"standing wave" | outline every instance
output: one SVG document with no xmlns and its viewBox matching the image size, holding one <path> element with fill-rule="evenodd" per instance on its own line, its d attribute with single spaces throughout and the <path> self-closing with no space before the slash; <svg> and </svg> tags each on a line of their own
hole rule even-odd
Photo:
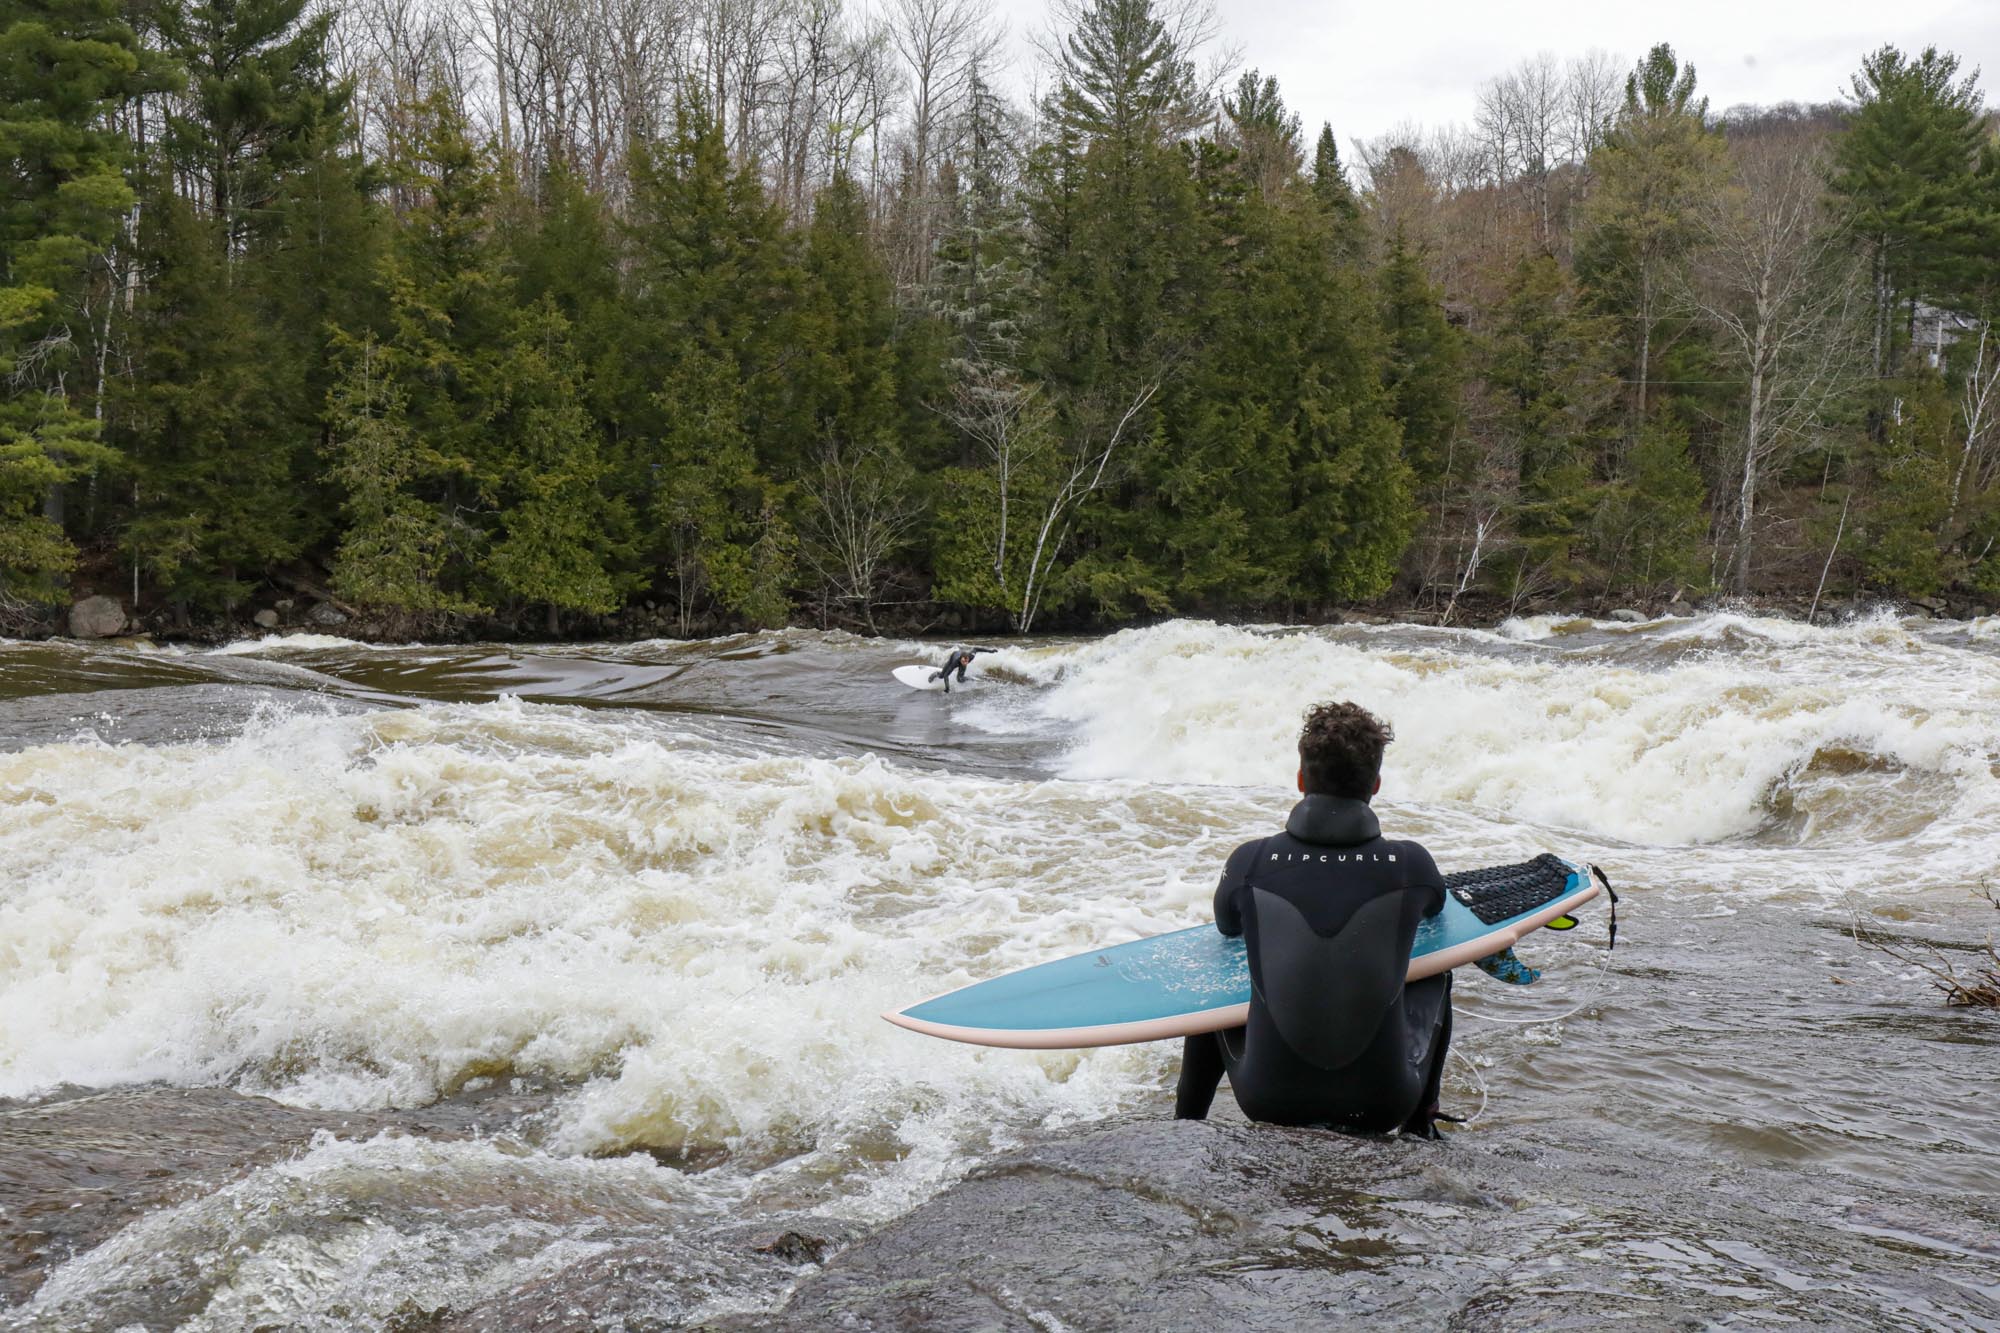
<svg viewBox="0 0 2000 1333">
<path fill-rule="evenodd" d="M 995 1142 L 996 1128 L 1102 1117 L 1157 1079 L 1157 1052 L 1028 1056 L 915 1040 L 876 1015 L 999 970 L 1196 920 L 1234 830 L 1269 816 L 1251 799 L 1215 802 L 1123 784 L 1021 783 L 766 751 L 677 729 L 653 717 L 505 701 L 360 714 L 271 710 L 237 736 L 198 743 L 113 746 L 85 739 L 0 756 L 0 1097 L 34 1096 L 64 1084 L 224 1085 L 294 1103 L 341 1108 L 416 1105 L 506 1081 L 556 1098 L 544 1142 L 557 1152 L 730 1150 L 767 1163 L 817 1153 L 859 1174 L 855 1206 L 894 1212 Z M 1142 874 L 1105 847 L 1146 850 Z"/>
<path fill-rule="evenodd" d="M 1484 631 L 1269 631 L 1181 621 L 1055 650 L 1011 650 L 996 664 L 1044 685 L 1028 711 L 984 713 L 985 726 L 1050 726 L 1073 737 L 1060 770 L 1070 778 L 1260 786 L 1289 783 L 1300 716 L 1327 698 L 1349 698 L 1391 720 L 1397 734 L 1385 766 L 1384 788 L 1399 798 L 1474 806 L 1533 823 L 1634 842 L 1680 845 L 1720 842 L 1755 834 L 1792 806 L 1789 789 L 1832 764 L 1931 777 L 1908 792 L 1923 817 L 1972 827 L 2000 808 L 1992 752 L 2000 727 L 2000 664 L 1992 656 L 1930 644 L 1876 621 L 1831 631 L 1732 616 L 1643 627 L 1653 646 L 1635 657 L 1631 630 L 1547 649 Z M 1845 832 L 1865 838 L 1879 834 L 1864 818 Z M 1842 829 L 1822 824 L 1815 836 L 1843 837 Z"/>
</svg>

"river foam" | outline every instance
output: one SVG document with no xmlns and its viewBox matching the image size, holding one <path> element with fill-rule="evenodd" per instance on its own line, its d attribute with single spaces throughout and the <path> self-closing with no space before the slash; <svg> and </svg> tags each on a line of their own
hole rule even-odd
<svg viewBox="0 0 2000 1333">
<path fill-rule="evenodd" d="M 0 903 L 0 1096 L 27 1096 L 62 1084 L 223 1083 L 297 1103 L 342 1107 L 418 1104 L 497 1077 L 563 1090 L 548 1142 L 561 1151 L 738 1149 L 779 1160 L 801 1152 L 864 1164 L 853 1207 L 894 1210 L 948 1177 L 991 1126 L 1102 1116 L 1154 1074 L 1148 1052 L 1022 1057 L 915 1041 L 874 1016 L 995 968 L 1185 924 L 1231 824 L 1257 817 L 1248 803 L 1193 809 L 1171 793 L 955 778 L 862 761 L 765 754 L 660 724 L 511 701 L 352 715 L 277 711 L 223 742 L 143 746 L 77 742 L 0 755 L 0 857 L 16 874 Z M 1162 845 L 1142 876 L 1088 851 L 1138 837 Z M 1182 829 L 1186 844 L 1165 848 L 1160 826 Z"/>
<path fill-rule="evenodd" d="M 1719 1084 L 1701 1071 L 1634 1080 L 1634 1053 L 1682 1037 L 1647 1029 L 1621 1048 L 1620 986 L 1644 987 L 1645 1004 L 1712 1036 L 1763 979 L 1756 951 L 1783 928 L 1793 1004 L 1847 995 L 1813 970 L 1853 954 L 1848 940 L 1794 920 L 1876 897 L 1905 912 L 1956 902 L 2000 857 L 1993 748 L 2000 737 L 2000 662 L 1976 636 L 1878 617 L 1833 630 L 1721 616 L 1632 626 L 1570 621 L 1485 632 L 1397 626 L 1295 630 L 1178 622 L 1094 640 L 1009 645 L 979 661 L 981 689 L 947 697 L 892 687 L 888 669 L 938 649 L 803 632 L 611 647 L 248 645 L 221 656 L 0 644 L 0 852 L 0 1098 L 140 1083 L 215 1086 L 336 1110 L 466 1103 L 495 1092 L 536 1108 L 491 1144 L 333 1143 L 147 1218 L 55 1273 L 45 1309 L 140 1308 L 149 1285 L 185 1281 L 210 1327 L 339 1325 L 334 1312 L 473 1299 L 588 1257 L 622 1226 L 683 1241 L 722 1215 L 772 1217 L 813 1209 L 871 1221 L 903 1212 L 995 1150 L 1043 1131 L 1162 1105 L 1170 1046 L 1027 1054 L 929 1042 L 880 1022 L 879 1012 L 1018 966 L 1203 921 L 1222 856 L 1288 809 L 1298 715 L 1318 699 L 1351 696 L 1395 722 L 1383 819 L 1457 869 L 1554 849 L 1603 860 L 1630 893 L 1616 964 L 1601 974 L 1597 927 L 1533 941 L 1550 980 L 1524 995 L 1470 981 L 1462 1004 L 1478 1011 L 1554 1019 L 1590 1000 L 1594 1035 L 1507 1088 L 1510 1065 L 1487 1061 L 1501 1108 L 1571 1076 L 1672 1107 L 1666 1132 L 1700 1137 Z M 1498 1029 L 1518 1060 L 1566 1044 L 1562 1024 Z M 1778 1080 L 1732 1114 L 1783 1125 L 1794 1113 Z M 242 1260 L 241 1285 L 195 1272 L 221 1253 Z M 766 1290 L 739 1274 L 715 1279 L 717 1300 Z M 507 1217 L 515 1194 L 545 1213 Z"/>
<path fill-rule="evenodd" d="M 1499 642 L 1529 635 L 1434 630 L 1390 646 L 1351 630 L 1277 633 L 1180 621 L 1069 648 L 1012 650 L 995 664 L 1044 686 L 1029 705 L 991 709 L 979 719 L 990 728 L 1048 725 L 1074 737 L 1061 766 L 1066 777 L 1251 786 L 1285 781 L 1294 769 L 1298 719 L 1310 705 L 1329 698 L 1349 698 L 1391 720 L 1398 734 L 1385 766 L 1384 791 L 1427 804 L 1477 808 L 1546 827 L 1659 847 L 1720 843 L 1757 834 L 1823 765 L 1939 779 L 1918 796 L 1926 812 L 1961 830 L 2000 810 L 1992 760 L 2000 731 L 2000 665 L 1991 656 L 1923 643 L 1892 621 L 1877 619 L 1829 630 L 1731 615 L 1648 626 L 1603 626 L 1587 641 L 1530 653 Z M 1821 833 L 1867 841 L 1883 831 L 1861 818 Z"/>
</svg>

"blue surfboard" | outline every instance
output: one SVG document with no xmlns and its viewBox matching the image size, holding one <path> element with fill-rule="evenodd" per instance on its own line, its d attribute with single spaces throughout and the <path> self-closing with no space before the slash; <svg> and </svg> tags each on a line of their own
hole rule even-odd
<svg viewBox="0 0 2000 1333">
<path fill-rule="evenodd" d="M 1251 986 L 1243 940 L 1224 937 L 1210 924 L 1087 952 L 992 978 L 882 1016 L 893 1024 L 928 1035 L 971 1044 L 1028 1049 L 1067 1049 L 1162 1040 L 1239 1026 L 1246 1022 Z M 1449 876 L 1445 909 L 1422 923 L 1414 941 L 1408 978 L 1413 981 L 1495 954 L 1596 896 L 1599 891 L 1584 861 L 1547 856 L 1521 866 Z M 1532 865 L 1540 873 L 1506 880 L 1507 871 L 1525 872 Z M 1484 891 L 1492 883 L 1503 884 L 1505 894 Z"/>
</svg>

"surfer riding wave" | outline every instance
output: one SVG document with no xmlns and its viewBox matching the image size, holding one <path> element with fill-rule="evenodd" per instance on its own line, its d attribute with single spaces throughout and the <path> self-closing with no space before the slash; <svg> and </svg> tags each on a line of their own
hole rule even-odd
<svg viewBox="0 0 2000 1333">
<path fill-rule="evenodd" d="M 994 651 L 987 648 L 954 648 L 941 666 L 927 678 L 932 682 L 943 681 L 946 693 L 950 691 L 952 677 L 954 673 L 961 684 L 965 682 L 967 670 L 977 653 Z"/>
</svg>

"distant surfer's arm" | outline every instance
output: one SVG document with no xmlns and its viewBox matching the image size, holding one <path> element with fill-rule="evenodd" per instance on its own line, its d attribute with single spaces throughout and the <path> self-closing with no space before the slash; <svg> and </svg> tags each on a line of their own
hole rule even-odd
<svg viewBox="0 0 2000 1333">
<path fill-rule="evenodd" d="M 1218 931 L 1225 936 L 1236 937 L 1243 935 L 1243 926 L 1240 909 L 1237 899 L 1238 892 L 1247 882 L 1259 843 L 1248 843 L 1236 849 L 1226 863 L 1214 899 L 1214 913 Z"/>
</svg>

